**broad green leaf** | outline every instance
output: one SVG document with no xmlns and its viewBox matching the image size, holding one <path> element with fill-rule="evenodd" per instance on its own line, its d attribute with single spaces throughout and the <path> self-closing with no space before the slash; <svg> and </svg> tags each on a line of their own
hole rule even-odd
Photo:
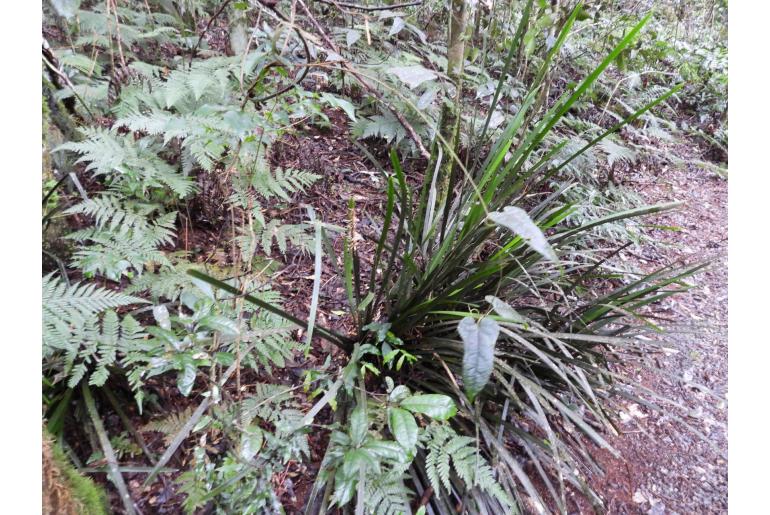
<svg viewBox="0 0 770 515">
<path fill-rule="evenodd" d="M 360 446 L 363 442 L 366 436 L 368 429 L 368 418 L 363 408 L 359 406 L 352 411 L 350 418 L 350 427 L 349 432 L 353 446 Z"/>
<path fill-rule="evenodd" d="M 409 412 L 403 409 L 395 407 L 391 407 L 388 411 L 388 420 L 389 428 L 398 443 L 406 450 L 410 452 L 415 448 L 417 442 L 418 428 L 413 415 Z"/>
<path fill-rule="evenodd" d="M 189 395 L 191 391 L 195 381 L 197 369 L 193 363 L 186 363 L 183 370 L 177 377 L 177 385 L 180 392 L 185 397 Z"/>
<path fill-rule="evenodd" d="M 370 440 L 361 448 L 365 449 L 373 455 L 381 459 L 402 463 L 406 462 L 408 458 L 403 448 L 397 443 L 392 441 Z"/>
<path fill-rule="evenodd" d="M 263 433 L 260 427 L 253 425 L 246 428 L 241 437 L 240 454 L 241 460 L 250 461 L 255 456 L 262 446 L 263 440 Z"/>
<path fill-rule="evenodd" d="M 158 325 L 163 329 L 168 331 L 171 330 L 171 325 L 170 318 L 168 310 L 165 305 L 159 305 L 152 308 L 153 315 Z"/>
<path fill-rule="evenodd" d="M 160 327 L 152 326 L 148 326 L 146 329 L 149 334 L 160 340 L 170 344 L 175 350 L 181 350 L 182 344 L 176 334 L 169 330 L 164 329 Z"/>
<path fill-rule="evenodd" d="M 407 398 L 401 401 L 400 406 L 414 413 L 421 413 L 437 420 L 447 420 L 456 414 L 457 410 L 455 403 L 450 397 L 440 394 L 426 394 L 422 395 L 415 395 Z"/>
<path fill-rule="evenodd" d="M 492 371 L 494 363 L 494 347 L 498 337 L 500 329 L 497 323 L 490 318 L 484 318 L 477 325 L 472 317 L 465 317 L 458 325 L 457 329 L 464 344 L 464 351 L 462 372 L 464 388 L 472 403 L 478 393 L 486 386 Z"/>
<path fill-rule="evenodd" d="M 203 429 L 208 426 L 212 419 L 210 416 L 207 415 L 202 417 L 200 421 L 193 427 L 192 432 L 197 432 Z"/>
<path fill-rule="evenodd" d="M 361 32 L 353 29 L 346 30 L 346 45 L 351 48 L 361 37 Z"/>
<path fill-rule="evenodd" d="M 349 101 L 328 93 L 323 93 L 320 98 L 325 101 L 329 106 L 342 109 L 346 114 L 353 122 L 357 122 L 355 115 L 355 108 L 353 104 Z"/>
<path fill-rule="evenodd" d="M 438 77 L 436 73 L 420 65 L 415 65 L 411 66 L 404 66 L 390 67 L 387 71 L 395 75 L 411 89 L 415 88 L 424 82 L 434 80 Z"/>
<path fill-rule="evenodd" d="M 200 320 L 199 325 L 209 328 L 229 336 L 237 336 L 240 331 L 237 322 L 226 317 L 218 315 L 211 315 L 204 317 Z"/>
<path fill-rule="evenodd" d="M 558 257 L 548 242 L 544 234 L 523 209 L 513 206 L 506 206 L 501 213 L 500 211 L 493 212 L 488 215 L 489 219 L 498 225 L 503 226 L 522 238 L 530 247 L 547 259 L 558 263 Z"/>
<path fill-rule="evenodd" d="M 406 397 L 410 395 L 410 391 L 408 387 L 404 385 L 398 385 L 390 392 L 389 397 L 389 402 L 398 402 Z"/>
<path fill-rule="evenodd" d="M 379 469 L 379 464 L 373 455 L 363 448 L 359 449 L 353 449 L 346 452 L 343 461 L 343 473 L 347 476 L 353 476 L 360 471 L 377 470 Z"/>
<path fill-rule="evenodd" d="M 334 484 L 335 489 L 334 493 L 335 501 L 338 506 L 342 506 L 348 503 L 352 499 L 355 492 L 356 484 L 356 478 L 347 476 L 344 474 L 342 466 L 335 473 Z"/>
<path fill-rule="evenodd" d="M 495 312 L 500 316 L 511 321 L 524 324 L 528 321 L 506 302 L 494 296 L 489 295 L 484 298 L 492 307 Z"/>
</svg>

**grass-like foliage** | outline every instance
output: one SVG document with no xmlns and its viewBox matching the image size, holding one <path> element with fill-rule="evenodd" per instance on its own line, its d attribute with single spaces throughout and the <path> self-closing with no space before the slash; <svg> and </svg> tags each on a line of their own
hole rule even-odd
<svg viewBox="0 0 770 515">
<path fill-rule="evenodd" d="M 513 494 L 520 508 L 555 506 L 564 512 L 567 485 L 582 491 L 597 504 L 601 502 L 586 484 L 592 444 L 615 452 L 602 436 L 602 429 L 611 427 L 616 395 L 635 395 L 631 382 L 614 372 L 612 363 L 654 349 L 649 340 L 636 338 L 646 306 L 687 288 L 683 280 L 695 269 L 664 268 L 647 276 L 621 278 L 602 295 L 584 289 L 586 283 L 602 275 L 602 260 L 607 256 L 586 246 L 593 228 L 675 207 L 660 205 L 609 214 L 577 226 L 564 222 L 573 207 L 564 202 L 563 189 L 550 190 L 549 179 L 582 154 L 674 93 L 677 87 L 662 94 L 566 156 L 555 158 L 565 145 L 548 146 L 543 142 L 609 64 L 633 41 L 648 19 L 641 20 L 581 83 L 563 93 L 543 114 L 532 108 L 553 56 L 565 41 L 579 8 L 566 21 L 523 103 L 483 160 L 466 169 L 459 162 L 449 187 L 453 192 L 444 203 L 436 190 L 436 168 L 427 170 L 419 191 L 410 189 L 395 150 L 391 154 L 392 174 L 388 175 L 386 209 L 368 280 L 354 276 L 361 266 L 355 247 L 348 241 L 343 258 L 345 288 L 359 327 L 358 341 L 372 342 L 386 365 L 398 351 L 408 355 L 415 364 L 402 368 L 401 379 L 419 391 L 452 397 L 460 410 L 447 427 L 432 432 L 427 451 L 412 462 L 410 484 L 434 487 L 431 505 L 439 512 L 449 512 L 460 498 L 470 512 L 504 513 L 508 491 Z M 360 469 L 362 481 L 381 460 L 375 460 L 366 468 L 342 467 L 333 478 L 336 504 L 344 504 L 367 491 L 348 474 Z M 535 487 L 532 472 L 523 470 L 512 449 L 527 453 L 550 498 L 547 502 Z M 349 433 L 332 440 L 349 446 L 364 400 L 352 411 Z M 451 149 L 444 149 L 443 159 L 455 159 Z M 622 155 L 610 143 L 601 148 Z M 494 473 L 484 462 L 495 463 Z"/>
<path fill-rule="evenodd" d="M 646 55 L 638 39 L 649 19 L 612 21 L 603 40 L 575 43 L 575 23 L 584 37 L 605 23 L 592 6 L 526 1 L 503 5 L 453 1 L 443 15 L 427 4 L 414 11 L 331 2 L 329 9 L 347 8 L 345 27 L 331 28 L 302 2 L 284 19 L 281 4 L 188 0 L 98 4 L 54 1 L 44 4 L 60 17 L 67 40 L 43 45 L 46 115 L 61 134 L 51 139 L 42 228 L 61 245 L 43 250 L 62 274 L 42 277 L 44 401 L 49 430 L 59 438 L 82 438 L 67 452 L 101 457 L 127 514 L 137 510 L 122 474 L 141 471 L 147 492 L 156 491 L 158 476 L 183 465 L 175 482 L 186 512 L 279 513 L 286 499 L 300 492 L 306 513 L 459 513 L 570 512 L 576 490 L 601 510 L 601 499 L 590 487 L 596 448 L 616 453 L 608 441 L 621 401 L 631 399 L 654 409 L 650 395 L 615 366 L 644 358 L 659 345 L 643 333 L 658 330 L 655 303 L 689 288 L 686 279 L 699 267 L 665 266 L 648 274 L 627 274 L 610 263 L 636 234 L 628 228 L 640 217 L 675 208 L 676 204 L 648 206 L 615 183 L 615 174 L 650 158 L 656 140 L 669 139 L 685 128 L 664 119 L 682 97 L 709 103 L 695 128 L 721 120 L 718 90 L 663 86 L 674 73 L 635 66 Z M 311 187 L 332 197 L 384 185 L 379 213 L 368 197 L 365 222 L 376 236 L 357 234 L 356 204 L 350 199 L 348 228 L 330 224 L 327 210 L 301 204 Z M 386 165 L 377 161 L 378 150 L 355 144 L 383 176 L 358 190 L 359 163 L 349 159 L 346 136 L 393 145 Z M 711 69 L 713 89 L 723 83 L 723 64 L 692 56 L 681 77 Z M 313 282 L 307 304 L 292 298 L 286 311 L 274 282 L 303 292 L 297 273 Z M 449 46 L 431 42 L 434 14 L 449 17 Z M 308 168 L 273 142 L 295 132 Z M 408 148 L 426 158 L 427 166 L 408 175 L 401 162 Z M 292 476 L 315 473 L 313 488 L 295 492 Z M 340 119 L 339 108 L 352 121 L 349 132 L 329 124 Z M 720 149 L 727 145 L 725 133 L 702 134 Z M 120 406 L 133 395 L 143 420 Z M 100 420 L 111 408 L 125 431 Z M 326 146 L 341 153 L 326 174 Z M 343 352 L 329 354 L 313 337 L 325 338 Z M 330 303 L 341 324 L 323 327 Z M 349 311 L 340 313 L 335 293 L 347 298 Z M 157 434 L 149 447 L 142 433 L 162 433 L 163 451 Z M 299 260 L 312 253 L 312 276 Z M 83 281 L 70 285 L 68 267 Z M 306 304 L 308 321 L 295 315 Z M 676 49 L 656 45 L 662 56 Z M 328 188 L 335 175 L 347 179 Z M 228 41 L 218 36 L 224 22 Z"/>
</svg>

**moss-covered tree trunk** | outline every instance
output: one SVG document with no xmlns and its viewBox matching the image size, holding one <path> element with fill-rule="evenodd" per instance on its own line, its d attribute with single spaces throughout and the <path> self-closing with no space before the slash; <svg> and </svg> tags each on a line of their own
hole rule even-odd
<svg viewBox="0 0 770 515">
<path fill-rule="evenodd" d="M 469 8 L 467 0 L 452 0 L 448 31 L 447 62 L 446 74 L 455 87 L 455 93 L 453 101 L 445 101 L 442 106 L 439 130 L 440 138 L 436 137 L 435 144 L 442 145 L 441 138 L 446 142 L 446 149 L 451 149 L 451 152 L 444 150 L 437 183 L 437 189 L 439 193 L 439 206 L 443 206 L 449 196 L 451 177 L 455 167 L 455 160 L 452 154 L 457 154 L 462 106 L 462 91 L 463 87 L 462 78 L 466 46 Z M 433 157 L 438 153 L 432 152 Z"/>
</svg>

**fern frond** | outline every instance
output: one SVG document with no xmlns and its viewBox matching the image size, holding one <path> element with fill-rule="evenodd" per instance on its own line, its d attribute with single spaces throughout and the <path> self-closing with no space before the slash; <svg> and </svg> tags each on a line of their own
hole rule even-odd
<svg viewBox="0 0 770 515">
<path fill-rule="evenodd" d="M 43 277 L 42 282 L 43 322 L 43 336 L 44 352 L 47 347 L 62 348 L 63 338 L 68 335 L 71 324 L 76 323 L 81 323 L 92 316 L 112 308 L 147 302 L 142 299 L 99 287 L 93 284 L 76 283 L 69 286 L 52 273 Z"/>
<path fill-rule="evenodd" d="M 241 424 L 245 426 L 251 425 L 256 417 L 269 422 L 276 422 L 280 415 L 276 408 L 278 406 L 292 398 L 291 389 L 285 386 L 267 383 L 255 383 L 255 393 L 248 398 L 242 401 L 239 408 Z"/>
<path fill-rule="evenodd" d="M 109 130 L 101 128 L 85 128 L 84 140 L 77 142 L 69 142 L 59 146 L 54 151 L 69 150 L 82 156 L 76 162 L 87 162 L 86 170 L 91 171 L 96 175 L 106 175 L 111 177 L 113 186 L 118 185 L 131 189 L 135 187 L 132 182 L 139 182 L 145 191 L 150 188 L 167 186 L 182 199 L 194 191 L 195 186 L 191 179 L 181 174 L 159 156 L 160 149 L 155 147 L 154 142 L 147 138 L 136 140 L 133 135 L 118 134 L 116 128 Z"/>
<path fill-rule="evenodd" d="M 404 483 L 405 475 L 401 469 L 396 469 L 380 475 L 366 482 L 364 500 L 365 498 L 365 508 L 367 513 L 379 515 L 401 515 L 411 513 L 409 506 L 410 501 L 414 494 Z"/>
<path fill-rule="evenodd" d="M 195 408 L 194 406 L 188 406 L 185 410 L 170 414 L 162 419 L 153 420 L 142 426 L 141 431 L 146 432 L 150 431 L 159 432 L 164 434 L 164 441 L 168 446 L 173 439 L 182 429 L 192 415 Z"/>
<path fill-rule="evenodd" d="M 459 435 L 453 431 L 449 425 L 434 425 L 428 428 L 429 440 L 427 446 L 427 454 L 425 462 L 427 475 L 437 497 L 440 498 L 442 487 L 448 491 L 452 491 L 451 474 L 453 469 L 457 477 L 461 479 L 468 489 L 476 487 L 484 492 L 493 496 L 506 506 L 512 506 L 512 500 L 495 479 L 492 470 L 484 458 L 477 453 L 476 442 L 473 438 Z"/>
<path fill-rule="evenodd" d="M 606 154 L 608 163 L 611 166 L 619 162 L 633 163 L 637 160 L 637 155 L 635 151 L 627 147 L 621 145 L 607 138 L 598 143 L 599 148 Z"/>
</svg>

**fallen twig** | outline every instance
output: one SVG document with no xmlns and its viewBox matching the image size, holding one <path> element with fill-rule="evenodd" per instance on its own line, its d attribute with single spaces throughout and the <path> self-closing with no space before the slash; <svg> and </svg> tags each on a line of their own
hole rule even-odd
<svg viewBox="0 0 770 515">
<path fill-rule="evenodd" d="M 134 437 L 151 463 L 154 466 L 157 459 L 153 452 L 148 447 L 140 432 L 137 430 L 121 407 L 118 401 L 110 388 L 105 386 L 103 389 L 105 395 L 122 422 L 124 426 Z"/>
<path fill-rule="evenodd" d="M 176 435 L 169 446 L 155 465 L 143 484 L 144 487 L 150 484 L 160 471 L 169 461 L 178 448 L 187 437 L 208 408 L 212 402 L 213 395 L 213 391 L 208 391 L 209 395 L 201 403 L 181 429 Z M 233 362 L 224 374 L 217 385 L 221 391 L 237 367 L 237 362 Z M 247 354 L 257 344 L 255 343 L 249 346 L 243 354 Z"/>
<path fill-rule="evenodd" d="M 314 1 L 329 5 L 331 5 L 368 12 L 382 11 L 414 6 L 420 5 L 422 4 L 422 0 L 411 2 L 398 4 L 377 6 L 367 6 L 356 4 L 342 2 L 338 2 L 331 0 L 314 0 Z"/>
<path fill-rule="evenodd" d="M 134 505 L 120 471 L 115 454 L 96 408 L 94 400 L 87 382 L 82 380 L 82 390 L 86 408 L 90 417 L 101 447 L 108 464 L 109 472 L 112 480 L 118 491 L 127 514 L 132 515 L 137 514 Z"/>
</svg>

